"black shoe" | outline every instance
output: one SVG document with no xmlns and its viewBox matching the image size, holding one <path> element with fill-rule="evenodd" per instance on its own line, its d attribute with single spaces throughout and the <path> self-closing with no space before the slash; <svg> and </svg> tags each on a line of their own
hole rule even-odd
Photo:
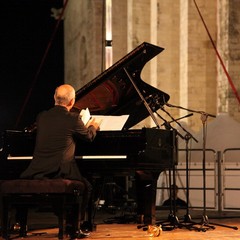
<svg viewBox="0 0 240 240">
<path fill-rule="evenodd" d="M 70 240 L 74 240 L 86 238 L 90 236 L 90 233 L 86 233 L 81 230 L 78 230 L 76 233 L 70 236 Z"/>
<path fill-rule="evenodd" d="M 92 225 L 90 222 L 86 221 L 85 221 L 80 225 L 80 229 L 84 232 L 87 232 L 92 231 L 93 226 Z"/>
</svg>

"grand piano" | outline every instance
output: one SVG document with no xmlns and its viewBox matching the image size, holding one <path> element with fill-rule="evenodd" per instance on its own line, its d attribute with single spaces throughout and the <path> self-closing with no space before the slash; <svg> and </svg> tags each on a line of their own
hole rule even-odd
<svg viewBox="0 0 240 240">
<path fill-rule="evenodd" d="M 79 112 L 84 108 L 88 108 L 93 115 L 109 115 L 113 116 L 130 115 L 121 130 L 99 131 L 95 139 L 92 143 L 77 141 L 76 156 L 81 171 L 90 176 L 98 175 L 103 176 L 133 175 L 138 172 L 149 172 L 153 173 L 150 191 L 149 201 L 143 204 L 146 206 L 143 214 L 147 216 L 145 222 L 149 224 L 155 222 L 155 205 L 157 181 L 159 174 L 166 169 L 172 169 L 174 164 L 176 164 L 177 148 L 176 134 L 174 130 L 161 129 L 155 118 L 154 112 L 161 108 L 169 100 L 170 96 L 164 92 L 149 85 L 141 79 L 141 72 L 145 64 L 165 49 L 146 42 L 144 42 L 113 65 L 76 92 L 76 101 L 72 110 Z M 33 152 L 36 132 L 30 127 L 20 130 L 6 130 L 3 139 L 4 144 L 2 152 L 2 178 L 17 178 L 22 171 L 26 168 L 31 158 Z M 156 124 L 153 128 L 142 127 L 140 130 L 133 127 L 150 115 Z"/>
</svg>

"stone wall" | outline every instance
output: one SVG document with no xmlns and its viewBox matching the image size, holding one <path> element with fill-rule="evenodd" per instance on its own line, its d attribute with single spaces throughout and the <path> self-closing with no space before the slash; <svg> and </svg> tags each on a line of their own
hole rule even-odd
<svg viewBox="0 0 240 240">
<path fill-rule="evenodd" d="M 239 75 L 240 55 L 240 17 L 239 12 L 240 6 L 240 2 L 236 0 L 218 0 L 218 43 L 219 51 L 223 61 L 224 66 L 218 60 L 218 84 L 217 88 L 219 93 L 218 96 L 218 112 L 226 112 L 236 120 L 240 121 L 240 110 L 239 106 L 240 102 L 238 101 L 237 97 L 240 93 L 240 84 L 239 80 L 240 74 Z M 229 82 L 232 82 L 234 86 L 238 93 L 235 93 Z M 225 66 L 227 73 L 223 70 Z M 227 74 L 229 74 L 229 78 L 228 78 Z"/>
<path fill-rule="evenodd" d="M 112 9 L 113 41 L 112 46 L 114 63 L 144 41 L 152 43 L 164 48 L 163 52 L 146 64 L 142 72 L 142 79 L 153 86 L 169 94 L 171 104 L 195 111 L 201 111 L 216 115 L 220 112 L 228 112 L 236 120 L 240 121 L 239 104 L 230 87 L 226 77 L 220 65 L 215 51 L 195 5 L 192 0 L 112 0 Z M 65 15 L 65 81 L 73 82 L 78 89 L 104 70 L 104 23 L 103 19 L 104 11 L 104 0 L 70 0 Z M 198 0 L 197 3 L 212 38 L 218 49 L 237 88 L 239 88 L 239 51 L 240 14 L 240 2 L 236 0 Z M 184 120 L 193 130 L 199 130 L 202 125 L 199 113 Z M 186 115 L 188 111 L 177 108 L 165 108 L 173 117 L 177 118 Z M 153 122 L 148 119 L 142 123 L 146 126 L 152 126 Z M 168 118 L 163 112 L 158 111 L 163 117 Z"/>
<path fill-rule="evenodd" d="M 65 34 L 64 37 L 65 59 L 65 82 L 71 83 L 77 90 L 83 86 L 102 71 L 102 39 L 103 29 L 102 17 L 103 5 L 101 0 L 91 0 L 87 1 L 81 0 L 70 0 L 65 11 L 64 20 L 64 30 Z"/>
<path fill-rule="evenodd" d="M 180 10 L 181 21 L 180 32 L 181 30 L 180 40 L 181 44 L 180 51 L 180 62 L 181 66 L 180 71 L 180 99 L 179 104 L 184 107 L 195 111 L 202 111 L 216 115 L 216 56 L 214 52 L 209 38 L 193 1 L 181 1 L 181 12 Z M 211 1 L 203 0 L 197 2 L 203 18 L 214 41 L 216 41 L 216 1 Z M 200 114 L 194 114 L 192 118 L 187 119 L 187 123 L 194 129 L 199 129 L 202 123 Z M 182 116 L 187 111 L 181 111 Z"/>
</svg>

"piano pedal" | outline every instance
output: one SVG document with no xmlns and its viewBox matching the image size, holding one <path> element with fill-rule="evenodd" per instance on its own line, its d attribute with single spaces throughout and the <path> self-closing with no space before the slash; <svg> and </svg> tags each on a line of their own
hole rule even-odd
<svg viewBox="0 0 240 240">
<path fill-rule="evenodd" d="M 105 200 L 98 200 L 95 202 L 95 206 L 97 210 L 99 210 L 103 208 L 105 204 Z"/>
<path fill-rule="evenodd" d="M 117 207 L 113 205 L 109 205 L 108 207 L 107 205 L 107 211 L 112 214 L 116 214 L 116 213 L 118 209 Z"/>
</svg>

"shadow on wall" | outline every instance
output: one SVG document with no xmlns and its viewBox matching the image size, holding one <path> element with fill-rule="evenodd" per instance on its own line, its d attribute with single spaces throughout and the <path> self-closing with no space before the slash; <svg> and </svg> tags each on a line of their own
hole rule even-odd
<svg viewBox="0 0 240 240">
<path fill-rule="evenodd" d="M 228 115 L 228 113 L 220 113 L 216 118 L 210 122 L 206 122 L 205 128 L 206 138 L 206 147 L 205 145 L 206 153 L 206 162 L 208 159 L 207 157 L 208 153 L 208 149 L 214 150 L 215 152 L 219 151 L 226 156 L 229 161 L 234 162 L 240 162 L 240 123 L 235 120 Z M 188 143 L 188 149 L 190 150 L 191 160 L 199 162 L 202 158 L 203 154 L 203 129 L 201 128 L 199 132 L 195 132 L 188 128 L 188 127 L 181 123 L 186 130 L 189 131 L 192 135 L 198 142 L 191 138 Z M 179 162 L 185 161 L 187 145 L 185 140 L 179 137 L 179 141 L 178 148 L 184 150 L 179 152 Z M 231 150 L 225 152 L 225 149 L 236 148 L 239 150 Z M 179 132 L 184 136 L 185 134 L 182 130 L 178 128 Z M 199 149 L 199 151 L 193 151 L 193 149 Z"/>
</svg>

